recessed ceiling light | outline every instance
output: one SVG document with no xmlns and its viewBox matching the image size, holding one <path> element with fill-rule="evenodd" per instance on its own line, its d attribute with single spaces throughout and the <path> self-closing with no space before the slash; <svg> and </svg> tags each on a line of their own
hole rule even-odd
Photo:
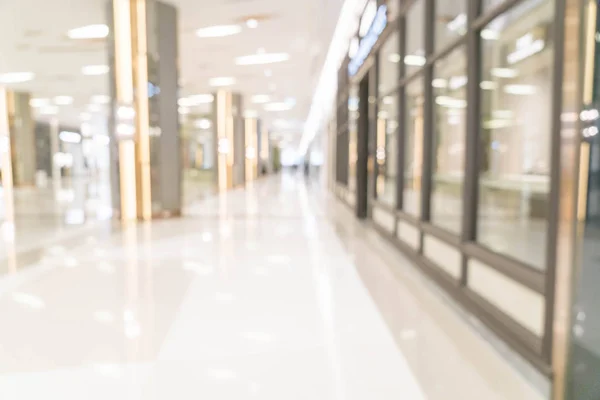
<svg viewBox="0 0 600 400">
<path fill-rule="evenodd" d="M 289 60 L 290 56 L 286 53 L 259 53 L 245 56 L 237 57 L 234 62 L 238 65 L 253 65 L 268 64 L 282 62 Z"/>
<path fill-rule="evenodd" d="M 45 106 L 47 107 L 42 107 L 39 112 L 42 115 L 54 115 L 58 114 L 58 107 L 54 106 Z"/>
<path fill-rule="evenodd" d="M 68 143 L 72 143 L 77 144 L 75 143 L 80 143 L 82 139 L 80 134 L 75 132 L 65 131 L 63 131 L 59 133 L 59 137 L 61 141 Z"/>
<path fill-rule="evenodd" d="M 35 75 L 33 72 L 14 72 L 8 73 L 0 74 L 0 83 L 21 83 L 30 81 L 34 79 Z"/>
<path fill-rule="evenodd" d="M 201 119 L 194 121 L 194 127 L 201 129 L 210 129 L 212 125 L 211 121 L 208 119 L 204 118 L 202 119 Z"/>
<path fill-rule="evenodd" d="M 532 95 L 536 93 L 536 88 L 534 85 L 518 84 L 510 84 L 503 87 L 503 91 L 508 94 L 521 95 Z"/>
<path fill-rule="evenodd" d="M 72 104 L 74 100 L 73 97 L 69 96 L 56 96 L 55 98 L 54 96 L 53 102 L 57 105 L 68 105 Z"/>
<path fill-rule="evenodd" d="M 92 96 L 91 101 L 92 103 L 97 104 L 106 104 L 110 103 L 111 99 L 110 96 L 106 95 L 94 95 L 96 96 Z"/>
<path fill-rule="evenodd" d="M 426 62 L 426 61 L 425 57 L 418 55 L 406 55 L 404 58 L 404 62 L 406 65 L 413 66 L 423 66 Z"/>
<path fill-rule="evenodd" d="M 400 55 L 396 53 L 393 53 L 388 56 L 388 60 L 393 63 L 397 63 L 400 62 Z"/>
<path fill-rule="evenodd" d="M 109 29 L 107 25 L 101 24 L 96 24 L 92 25 L 89 25 L 69 30 L 67 33 L 67 36 L 72 39 L 98 39 L 107 37 L 109 33 Z"/>
<path fill-rule="evenodd" d="M 212 103 L 215 97 L 211 94 L 199 94 L 197 95 L 193 95 L 179 99 L 177 104 L 182 107 L 188 107 L 199 106 L 197 105 Z"/>
<path fill-rule="evenodd" d="M 498 86 L 496 82 L 490 81 L 482 81 L 480 84 L 480 88 L 484 90 L 495 90 Z"/>
<path fill-rule="evenodd" d="M 272 102 L 274 103 L 269 103 L 264 106 L 265 111 L 286 111 L 291 110 L 294 106 L 294 104 L 290 102 Z"/>
<path fill-rule="evenodd" d="M 103 75 L 108 73 L 110 69 L 109 66 L 105 65 L 87 65 L 89 66 L 84 66 L 82 69 L 82 74 L 92 76 L 97 75 Z"/>
<path fill-rule="evenodd" d="M 440 88 L 447 88 L 448 84 L 448 83 L 445 79 L 439 78 L 435 78 L 437 79 L 433 79 L 432 84 L 433 87 Z"/>
<path fill-rule="evenodd" d="M 212 26 L 196 30 L 196 35 L 201 38 L 205 38 L 224 37 L 234 35 L 240 33 L 243 29 L 238 25 L 220 25 L 216 26 Z"/>
<path fill-rule="evenodd" d="M 107 146 L 110 142 L 110 137 L 105 135 L 94 135 L 93 137 L 93 141 L 102 146 Z"/>
<path fill-rule="evenodd" d="M 482 38 L 485 40 L 497 40 L 499 37 L 499 32 L 496 31 L 491 29 L 483 29 L 480 34 L 481 38 Z"/>
<path fill-rule="evenodd" d="M 253 95 L 251 99 L 252 103 L 257 104 L 263 104 L 269 102 L 270 98 L 269 95 Z"/>
<path fill-rule="evenodd" d="M 246 21 L 246 26 L 251 29 L 254 29 L 258 27 L 258 22 L 256 19 L 252 18 L 251 18 L 247 20 Z"/>
<path fill-rule="evenodd" d="M 209 81 L 209 85 L 212 86 L 216 87 L 223 86 L 227 86 L 234 85 L 236 81 L 234 77 L 218 77 L 216 78 L 211 78 Z"/>
<path fill-rule="evenodd" d="M 518 76 L 518 72 L 516 69 L 506 68 L 492 68 L 491 71 L 491 75 L 496 77 L 507 78 L 513 78 L 517 76 Z"/>
<path fill-rule="evenodd" d="M 30 98 L 29 105 L 32 107 L 37 108 L 49 105 L 50 102 L 49 99 L 43 98 L 32 98 L 31 100 Z"/>
</svg>

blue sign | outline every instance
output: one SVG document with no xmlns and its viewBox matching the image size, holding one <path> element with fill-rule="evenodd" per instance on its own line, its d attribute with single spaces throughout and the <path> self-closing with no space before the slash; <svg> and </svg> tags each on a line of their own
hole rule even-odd
<svg viewBox="0 0 600 400">
<path fill-rule="evenodd" d="M 359 47 L 356 53 L 349 63 L 348 68 L 348 72 L 350 76 L 354 76 L 366 60 L 378 39 L 381 34 L 387 25 L 387 5 L 381 5 L 378 9 L 374 19 L 368 31 L 360 41 Z"/>
</svg>

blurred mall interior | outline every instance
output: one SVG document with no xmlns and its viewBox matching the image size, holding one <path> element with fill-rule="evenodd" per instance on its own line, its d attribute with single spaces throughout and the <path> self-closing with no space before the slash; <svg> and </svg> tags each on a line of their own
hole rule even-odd
<svg viewBox="0 0 600 400">
<path fill-rule="evenodd" d="M 600 400 L 600 192 L 600 20 L 596 0 L 0 0 L 0 400 L 80 399 L 447 400 Z"/>
</svg>

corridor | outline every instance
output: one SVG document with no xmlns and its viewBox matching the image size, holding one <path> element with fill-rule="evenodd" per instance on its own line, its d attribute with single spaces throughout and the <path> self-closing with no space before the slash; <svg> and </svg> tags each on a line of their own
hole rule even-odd
<svg viewBox="0 0 600 400">
<path fill-rule="evenodd" d="M 190 205 L 183 218 L 160 220 L 147 224 L 120 226 L 111 221 L 99 222 L 75 239 L 71 237 L 37 251 L 36 260 L 17 261 L 18 267 L 0 277 L 0 400 L 74 399 L 149 400 L 162 399 L 263 400 L 446 400 L 543 399 L 544 387 L 534 387 L 437 292 L 404 257 L 365 225 L 355 220 L 349 210 L 319 185 L 285 173 Z"/>
</svg>

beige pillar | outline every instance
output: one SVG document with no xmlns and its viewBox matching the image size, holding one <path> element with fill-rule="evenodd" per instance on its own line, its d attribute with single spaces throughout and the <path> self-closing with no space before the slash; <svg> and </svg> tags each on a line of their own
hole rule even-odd
<svg viewBox="0 0 600 400">
<path fill-rule="evenodd" d="M 222 90 L 215 94 L 215 99 L 213 104 L 214 110 L 213 114 L 214 120 L 213 124 L 216 138 L 215 145 L 217 174 L 216 175 L 218 190 L 224 190 L 244 184 L 245 178 L 245 148 L 244 121 L 242 115 L 242 95 Z"/>
<path fill-rule="evenodd" d="M 111 156 L 113 164 L 111 180 L 114 207 L 123 220 L 148 220 L 154 217 L 165 217 L 181 214 L 182 163 L 177 104 L 178 78 L 177 29 L 177 10 L 171 5 L 154 0 L 112 0 L 112 8 L 109 16 L 110 40 L 112 115 L 110 119 L 110 129 L 112 133 Z"/>
<path fill-rule="evenodd" d="M 13 182 L 15 186 L 35 186 L 36 161 L 35 130 L 35 122 L 31 108 L 29 103 L 31 98 L 30 94 L 23 92 L 7 91 L 5 96 L 8 114 L 8 119 L 12 158 Z"/>
</svg>

